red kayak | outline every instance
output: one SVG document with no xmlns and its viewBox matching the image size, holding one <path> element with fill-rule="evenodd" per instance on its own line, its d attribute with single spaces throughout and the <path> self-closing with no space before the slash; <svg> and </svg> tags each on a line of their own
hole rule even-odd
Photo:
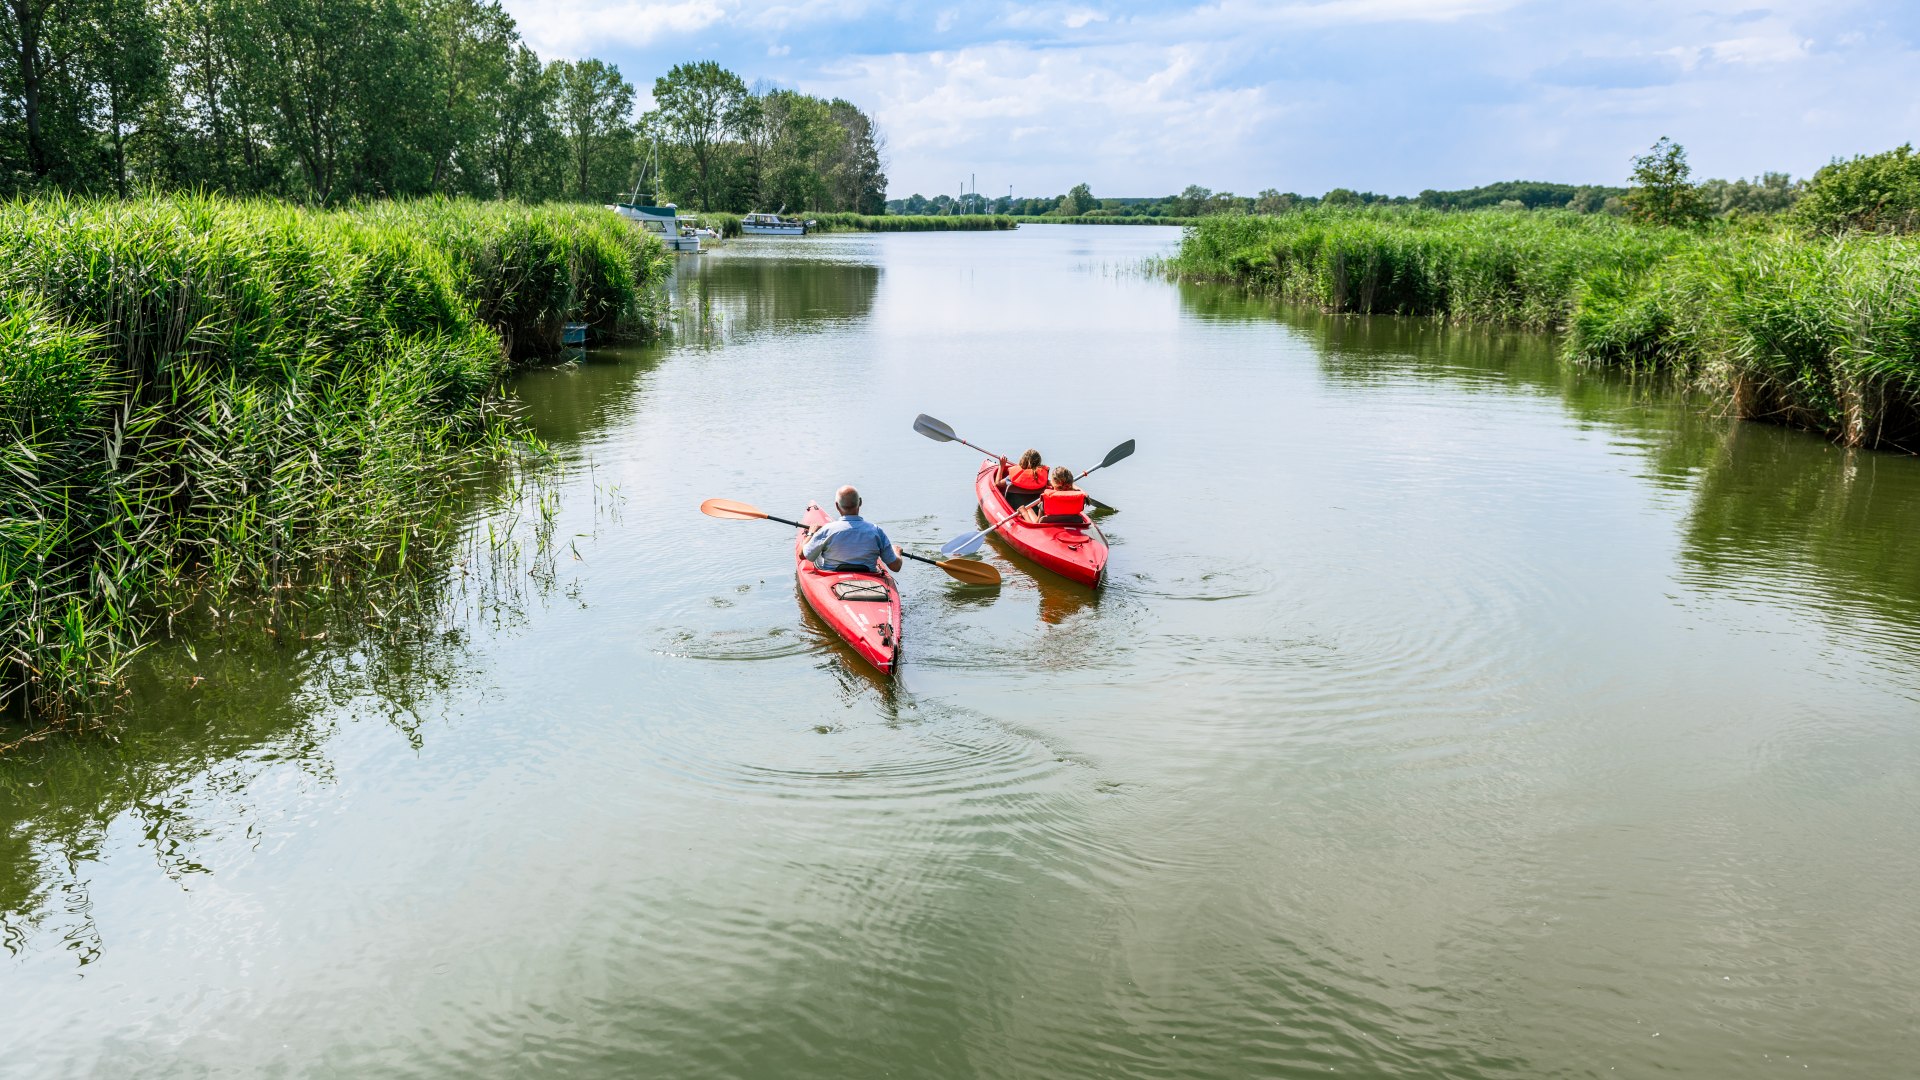
<svg viewBox="0 0 1920 1080">
<path fill-rule="evenodd" d="M 1108 546 L 1104 536 L 1084 513 L 1075 524 L 1035 524 L 1023 516 L 1013 518 L 994 532 L 1017 551 L 1046 569 L 1074 581 L 1095 587 L 1100 583 L 1108 557 Z M 1004 471 L 997 460 L 987 459 L 976 476 L 976 491 L 980 506 L 990 525 L 1004 518 L 1013 511 L 1001 489 Z"/>
<path fill-rule="evenodd" d="M 884 567 L 869 573 L 817 571 L 802 555 L 807 534 L 802 530 L 796 541 L 797 578 L 802 596 L 820 618 L 882 674 L 891 673 L 900 642 L 901 606 L 898 586 Z M 800 521 L 809 526 L 824 524 L 831 519 L 815 504 L 810 504 Z"/>
</svg>

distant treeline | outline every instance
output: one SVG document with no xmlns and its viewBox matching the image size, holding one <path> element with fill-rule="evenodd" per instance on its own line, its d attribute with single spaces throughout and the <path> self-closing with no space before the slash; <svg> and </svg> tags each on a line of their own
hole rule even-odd
<svg viewBox="0 0 1920 1080">
<path fill-rule="evenodd" d="M 1668 190 L 1676 182 L 1686 191 L 1672 209 L 1682 217 L 1696 220 L 1777 215 L 1795 210 L 1804 196 L 1818 188 L 1817 209 L 1800 216 L 1818 228 L 1845 227 L 1884 231 L 1912 231 L 1911 217 L 1920 211 L 1920 160 L 1908 145 L 1886 153 L 1831 163 L 1810 180 L 1797 180 L 1783 172 L 1767 172 L 1751 179 L 1690 181 L 1683 148 L 1663 139 L 1637 165 L 1630 186 L 1579 185 L 1517 180 L 1452 191 L 1428 189 L 1413 197 L 1337 188 L 1318 196 L 1268 189 L 1249 197 L 1193 185 L 1175 196 L 1098 199 L 1084 183 L 1063 195 L 1047 197 L 916 196 L 888 201 L 888 213 L 915 215 L 974 213 L 1010 214 L 1022 220 L 1124 221 L 1157 220 L 1169 223 L 1221 214 L 1272 215 L 1313 208 L 1406 207 L 1454 211 L 1497 210 L 1555 210 L 1661 219 L 1665 209 L 1636 216 L 1632 192 L 1637 188 Z"/>
<path fill-rule="evenodd" d="M 0 194 L 53 191 L 101 194 L 188 188 L 334 204 L 353 199 L 437 195 L 602 202 L 631 189 L 658 139 L 663 195 L 700 209 L 880 211 L 885 187 L 874 122 L 854 104 L 775 89 L 749 89 L 740 77 L 711 62 L 678 65 L 654 82 L 655 111 L 634 117 L 634 88 L 612 64 L 595 59 L 544 61 L 522 42 L 514 21 L 494 0 L 12 0 L 0 5 Z"/>
</svg>

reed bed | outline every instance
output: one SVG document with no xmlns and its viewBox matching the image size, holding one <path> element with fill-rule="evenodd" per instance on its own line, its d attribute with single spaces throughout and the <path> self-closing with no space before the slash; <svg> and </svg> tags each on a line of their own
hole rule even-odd
<svg viewBox="0 0 1920 1080">
<path fill-rule="evenodd" d="M 511 355 L 538 355 L 552 326 L 577 318 L 616 333 L 638 331 L 669 257 L 608 214 L 609 227 L 582 210 L 426 202 L 317 213 L 271 202 L 178 196 L 116 201 L 50 198 L 0 203 L 0 506 L 0 704 L 43 724 L 96 715 L 117 695 L 125 662 L 174 613 L 279 599 L 297 583 L 401 572 L 447 542 L 460 513 L 459 480 L 522 446 L 520 424 L 496 390 Z"/>
<path fill-rule="evenodd" d="M 1852 446 L 1920 450 L 1920 241 L 1871 237 L 1823 239 L 1728 229 L 1708 233 L 1638 226 L 1594 214 L 1318 209 L 1277 217 L 1211 217 L 1188 231 L 1168 269 L 1184 278 L 1238 282 L 1337 312 L 1415 315 L 1566 332 L 1565 355 L 1573 361 L 1668 373 L 1712 393 L 1733 415 L 1809 428 Z"/>
<path fill-rule="evenodd" d="M 985 231 L 1008 230 L 1016 227 L 1016 219 L 1006 215 L 869 215 L 837 212 L 823 212 L 815 214 L 786 215 L 816 222 L 813 232 L 909 232 L 932 231 Z M 698 215 L 702 221 L 720 232 L 723 239 L 742 236 L 741 215 L 721 212 L 709 212 Z"/>
</svg>

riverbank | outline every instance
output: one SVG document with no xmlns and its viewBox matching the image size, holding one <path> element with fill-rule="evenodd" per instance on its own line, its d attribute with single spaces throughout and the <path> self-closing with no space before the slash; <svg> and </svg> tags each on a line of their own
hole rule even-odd
<svg viewBox="0 0 1920 1080">
<path fill-rule="evenodd" d="M 854 213 L 822 212 L 821 213 L 788 215 L 813 222 L 812 232 L 914 232 L 1011 230 L 1017 226 L 1016 218 L 1006 215 L 866 215 Z M 723 238 L 742 236 L 741 215 L 721 212 L 710 212 L 697 215 L 707 224 L 717 229 Z"/>
<path fill-rule="evenodd" d="M 426 201 L 316 212 L 274 202 L 176 196 L 129 200 L 38 199 L 0 204 L 0 464 L 9 475 L 0 495 L 0 707 L 44 724 L 97 713 L 117 692 L 126 662 L 168 617 L 206 606 L 229 618 L 252 597 L 274 603 L 293 580 L 396 572 L 433 556 L 458 518 L 457 481 L 507 454 L 521 427 L 496 390 L 511 364 L 557 353 L 566 322 L 586 322 L 604 339 L 642 334 L 654 317 L 654 286 L 671 271 L 671 259 L 658 244 L 599 208 Z"/>
<path fill-rule="evenodd" d="M 1020 215 L 1013 219 L 1021 224 L 1120 225 L 1140 225 L 1185 226 L 1195 224 L 1205 219 L 1197 217 L 1169 217 L 1123 216 L 1094 214 L 1068 217 L 1041 215 Z"/>
<path fill-rule="evenodd" d="M 1275 217 L 1214 217 L 1189 230 L 1168 269 L 1181 278 L 1238 283 L 1338 312 L 1427 316 L 1563 332 L 1567 359 L 1665 373 L 1709 393 L 1734 415 L 1815 430 L 1845 445 L 1920 452 L 1920 241 L 1880 237 L 1811 240 L 1778 231 L 1692 231 L 1634 225 L 1603 215 L 1556 213 L 1312 210 Z"/>
</svg>

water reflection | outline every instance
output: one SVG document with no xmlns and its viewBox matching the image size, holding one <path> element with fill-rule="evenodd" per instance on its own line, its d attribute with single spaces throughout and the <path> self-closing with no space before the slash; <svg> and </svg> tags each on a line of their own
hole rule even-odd
<svg viewBox="0 0 1920 1080">
<path fill-rule="evenodd" d="M 822 256 L 817 243 L 806 259 L 767 259 L 765 248 L 734 253 L 722 248 L 681 269 L 676 284 L 676 332 L 680 344 L 721 345 L 776 328 L 787 333 L 865 319 L 871 312 L 881 280 L 881 267 L 863 258 L 858 247 L 849 252 L 845 262 Z"/>
<path fill-rule="evenodd" d="M 1920 645 L 1920 560 L 1913 555 L 1914 538 L 1920 537 L 1920 473 L 1906 457 L 1829 445 L 1803 434 L 1750 423 L 1730 425 L 1702 467 L 1685 526 L 1682 553 L 1690 568 L 1684 579 L 1697 587 L 1733 590 L 1797 608 L 1808 607 L 1867 639 L 1890 647 L 1905 662 Z"/>
</svg>

